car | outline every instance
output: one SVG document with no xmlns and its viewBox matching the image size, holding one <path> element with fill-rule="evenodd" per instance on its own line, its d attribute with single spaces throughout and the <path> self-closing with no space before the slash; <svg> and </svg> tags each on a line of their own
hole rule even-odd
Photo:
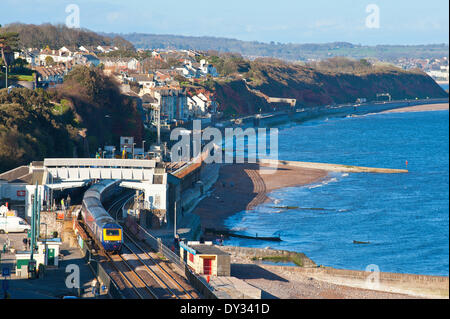
<svg viewBox="0 0 450 319">
<path fill-rule="evenodd" d="M 14 216 L 10 216 L 12 217 L 0 217 L 0 233 L 13 232 L 23 232 L 27 233 L 31 228 L 31 226 L 22 218 Z"/>
</svg>

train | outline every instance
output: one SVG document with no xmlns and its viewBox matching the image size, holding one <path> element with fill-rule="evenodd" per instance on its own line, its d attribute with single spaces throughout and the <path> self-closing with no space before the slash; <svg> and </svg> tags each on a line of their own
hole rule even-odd
<svg viewBox="0 0 450 319">
<path fill-rule="evenodd" d="M 103 207 L 102 202 L 109 199 L 113 196 L 116 195 L 119 189 L 118 185 L 118 181 L 110 180 L 102 180 L 89 188 L 84 194 L 79 218 L 81 218 L 96 242 L 100 244 L 105 251 L 115 253 L 120 253 L 122 249 L 123 239 L 123 229 L 109 214 Z"/>
</svg>

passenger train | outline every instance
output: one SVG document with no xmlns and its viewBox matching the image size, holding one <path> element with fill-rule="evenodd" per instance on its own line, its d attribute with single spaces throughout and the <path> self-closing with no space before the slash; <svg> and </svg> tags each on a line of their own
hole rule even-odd
<svg viewBox="0 0 450 319">
<path fill-rule="evenodd" d="M 91 233 L 94 237 L 96 241 L 102 245 L 105 251 L 120 253 L 122 248 L 123 238 L 123 233 L 122 228 L 109 214 L 103 207 L 102 202 L 110 198 L 118 192 L 117 181 L 109 180 L 103 180 L 90 187 L 84 194 L 80 216 Z"/>
</svg>

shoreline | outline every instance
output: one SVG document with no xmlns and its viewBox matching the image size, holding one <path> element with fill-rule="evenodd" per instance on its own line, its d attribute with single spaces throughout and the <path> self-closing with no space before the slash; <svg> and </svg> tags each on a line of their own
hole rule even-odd
<svg viewBox="0 0 450 319">
<path fill-rule="evenodd" d="M 226 219 L 244 210 L 250 210 L 257 206 L 270 200 L 267 194 L 278 189 L 295 186 L 299 187 L 320 181 L 327 177 L 330 171 L 325 168 L 313 167 L 301 167 L 290 165 L 286 162 L 278 166 L 278 170 L 276 174 L 259 174 L 259 165 L 266 168 L 269 164 L 258 163 L 252 164 L 248 163 L 236 164 L 221 164 L 219 170 L 219 174 L 216 182 L 212 185 L 210 194 L 205 198 L 198 202 L 192 213 L 200 217 L 200 221 L 201 229 L 210 228 L 224 229 L 229 230 L 224 224 Z M 449 103 L 434 103 L 429 104 L 423 104 L 391 109 L 375 113 L 373 114 L 418 112 L 445 110 L 449 110 Z M 215 211 L 214 216 L 209 212 Z"/>
<path fill-rule="evenodd" d="M 436 111 L 449 110 L 449 103 L 440 103 L 436 104 L 425 104 L 412 106 L 401 108 L 393 109 L 380 112 L 380 114 L 389 113 L 397 113 L 418 112 L 423 112 Z"/>
<path fill-rule="evenodd" d="M 263 164 L 241 163 L 243 164 L 222 164 L 219 169 L 219 175 L 216 182 L 212 186 L 209 196 L 200 201 L 192 212 L 194 214 L 199 216 L 202 230 L 206 228 L 214 228 L 227 229 L 224 224 L 227 218 L 245 210 L 250 210 L 263 203 L 271 201 L 267 194 L 275 190 L 288 187 L 302 186 L 321 181 L 328 176 L 328 171 L 320 169 L 296 167 L 287 165 L 279 165 L 276 174 L 268 174 L 260 173 L 270 166 Z"/>
<path fill-rule="evenodd" d="M 283 188 L 299 186 L 299 187 L 319 182 L 327 177 L 329 172 L 321 168 L 299 167 L 294 167 L 291 165 L 281 165 L 278 167 L 286 169 L 285 174 L 277 180 L 276 175 L 265 177 L 258 174 L 258 164 L 229 164 L 220 166 L 219 176 L 216 182 L 211 189 L 209 196 L 201 201 L 192 212 L 200 217 L 202 230 L 206 227 L 219 228 L 230 230 L 230 227 L 225 227 L 224 223 L 227 218 L 247 209 L 251 209 L 270 200 L 267 194 L 274 190 Z M 394 109 L 373 113 L 393 113 L 416 112 L 447 110 L 449 109 L 449 103 L 437 103 L 435 104 L 423 104 Z M 235 177 L 242 179 L 247 179 L 252 182 L 248 188 L 240 189 L 239 185 L 234 185 L 234 190 L 228 183 Z M 298 180 L 294 172 L 298 173 L 302 171 L 306 174 L 311 174 L 309 180 Z M 255 165 L 247 169 L 239 165 Z M 337 278 L 329 277 L 330 282 L 335 282 Z M 313 179 L 312 173 L 318 174 Z M 353 285 L 354 283 L 346 283 L 344 285 Z M 263 184 L 255 182 L 262 180 Z M 225 188 L 221 183 L 226 182 Z M 347 271 L 345 268 L 338 271 Z M 424 276 L 435 277 L 428 275 L 422 275 Z M 237 210 L 232 208 L 237 206 Z M 311 170 L 317 170 L 313 173 Z M 356 269 L 352 272 L 358 272 Z M 357 283 L 356 287 L 360 288 Z M 289 164 L 284 160 L 285 164 Z M 396 275 L 404 275 L 400 273 Z M 448 276 L 444 276 L 448 280 Z"/>
</svg>

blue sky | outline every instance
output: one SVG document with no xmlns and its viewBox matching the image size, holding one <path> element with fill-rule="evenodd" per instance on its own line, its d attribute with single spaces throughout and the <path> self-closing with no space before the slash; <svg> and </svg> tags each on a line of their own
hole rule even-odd
<svg viewBox="0 0 450 319">
<path fill-rule="evenodd" d="M 0 13 L 0 24 L 16 22 L 40 24 L 45 22 L 56 23 L 64 23 L 68 14 L 65 10 L 67 5 L 76 4 L 80 9 L 80 26 L 94 31 L 125 33 L 137 32 L 146 33 L 226 37 L 254 41 L 292 43 L 319 43 L 341 41 L 364 44 L 413 44 L 448 43 L 449 29 L 448 0 L 307 0 L 300 1 L 290 0 L 228 0 L 224 1 L 202 0 L 187 1 L 171 0 L 146 1 L 126 0 L 1 0 Z M 379 9 L 379 28 L 367 28 L 366 20 L 373 12 L 366 12 L 366 7 L 370 4 L 375 4 Z"/>
</svg>

